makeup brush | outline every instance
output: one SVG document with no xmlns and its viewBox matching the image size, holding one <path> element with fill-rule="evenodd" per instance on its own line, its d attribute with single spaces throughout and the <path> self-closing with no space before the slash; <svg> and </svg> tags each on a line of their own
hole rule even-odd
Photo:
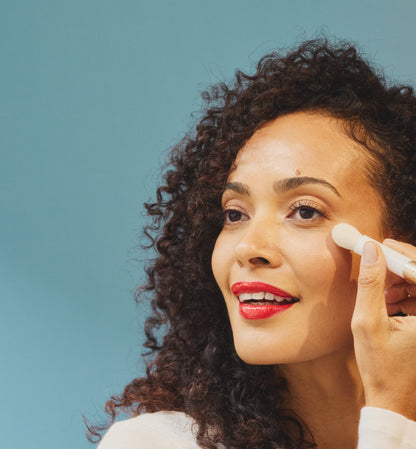
<svg viewBox="0 0 416 449">
<path fill-rule="evenodd" d="M 382 250 L 385 256 L 388 269 L 392 272 L 398 275 L 408 281 L 416 284 L 416 262 L 411 259 L 365 235 L 363 235 L 354 227 L 348 224 L 340 223 L 333 227 L 332 232 L 332 237 L 334 241 L 338 246 L 351 250 L 358 255 L 362 255 L 364 244 L 369 241 L 377 243 Z"/>
</svg>

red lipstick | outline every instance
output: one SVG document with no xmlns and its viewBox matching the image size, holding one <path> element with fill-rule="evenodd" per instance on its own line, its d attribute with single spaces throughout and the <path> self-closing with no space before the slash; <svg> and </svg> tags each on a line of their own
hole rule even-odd
<svg viewBox="0 0 416 449">
<path fill-rule="evenodd" d="M 295 304 L 296 303 L 284 304 L 270 304 L 262 305 L 249 303 L 245 303 L 239 302 L 239 311 L 241 316 L 246 319 L 251 320 L 265 319 L 275 315 L 283 312 Z"/>
<path fill-rule="evenodd" d="M 277 296 L 285 298 L 294 298 L 291 294 L 279 289 L 276 287 L 266 283 L 260 282 L 235 282 L 231 287 L 232 293 L 236 296 L 243 293 L 253 293 L 262 291 L 271 293 Z"/>
<path fill-rule="evenodd" d="M 252 320 L 265 319 L 277 314 L 281 313 L 295 304 L 299 300 L 292 295 L 269 284 L 261 282 L 237 282 L 231 286 L 231 290 L 236 297 L 242 294 L 249 293 L 263 292 L 270 293 L 281 298 L 285 298 L 288 300 L 293 300 L 293 302 L 288 303 L 286 302 L 282 303 L 275 301 L 269 301 L 265 300 L 260 303 L 258 302 L 247 302 L 239 300 L 239 311 L 241 316 L 246 319 Z"/>
</svg>

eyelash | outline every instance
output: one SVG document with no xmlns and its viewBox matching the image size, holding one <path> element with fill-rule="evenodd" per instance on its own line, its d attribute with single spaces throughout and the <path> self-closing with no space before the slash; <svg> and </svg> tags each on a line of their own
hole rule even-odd
<svg viewBox="0 0 416 449">
<path fill-rule="evenodd" d="M 299 211 L 303 208 L 318 214 L 318 217 L 306 218 L 298 218 L 304 221 L 312 221 L 321 218 L 326 218 L 326 216 L 324 212 L 320 206 L 316 203 L 309 200 L 299 200 L 290 206 L 290 212 L 288 216 L 290 218 L 292 218 L 295 213 Z"/>
<path fill-rule="evenodd" d="M 237 209 L 233 209 L 231 208 L 229 209 L 225 209 L 223 212 L 224 220 L 224 224 L 231 224 L 236 223 L 240 221 L 242 221 L 241 218 L 241 217 L 245 215 L 244 213 Z M 240 214 L 240 219 L 241 220 L 231 221 L 229 218 L 231 213 L 236 213 Z"/>
<path fill-rule="evenodd" d="M 290 206 L 288 218 L 297 219 L 292 216 L 303 208 L 314 213 L 318 213 L 318 216 L 309 218 L 304 218 L 300 217 L 299 220 L 304 221 L 313 221 L 322 218 L 327 218 L 324 212 L 320 206 L 316 203 L 312 201 L 308 200 L 299 200 Z M 237 223 L 243 220 L 244 213 L 237 209 L 230 208 L 223 211 L 224 217 L 224 224 L 230 224 Z M 233 213 L 238 214 L 239 218 L 234 221 L 230 220 L 230 215 Z"/>
</svg>

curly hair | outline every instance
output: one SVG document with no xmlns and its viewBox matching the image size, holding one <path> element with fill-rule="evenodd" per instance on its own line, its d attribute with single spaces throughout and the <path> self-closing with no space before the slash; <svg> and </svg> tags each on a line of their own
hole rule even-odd
<svg viewBox="0 0 416 449">
<path fill-rule="evenodd" d="M 198 425 L 197 443 L 204 448 L 216 448 L 220 444 L 232 449 L 261 448 L 283 448 L 287 449 L 315 447 L 312 436 L 302 421 L 283 405 L 287 389 L 285 378 L 277 378 L 272 366 L 249 366 L 238 358 L 234 349 L 231 329 L 222 295 L 211 273 L 211 254 L 223 221 L 220 199 L 231 167 L 239 150 L 257 129 L 277 117 L 297 111 L 314 111 L 339 119 L 349 136 L 363 145 L 369 158 L 368 177 L 381 194 L 385 203 L 384 224 L 387 235 L 416 242 L 416 101 L 411 86 L 389 86 L 383 75 L 375 69 L 349 43 L 332 43 L 324 38 L 305 42 L 295 49 L 285 53 L 276 52 L 262 57 L 253 76 L 238 71 L 234 81 L 228 85 L 222 82 L 203 94 L 206 109 L 194 132 L 188 135 L 171 151 L 164 177 L 164 185 L 158 188 L 155 202 L 144 204 L 152 221 L 144 231 L 157 255 L 146 268 L 147 282 L 139 291 L 138 298 L 150 298 L 152 311 L 145 324 L 147 359 L 146 377 L 135 379 L 128 384 L 120 396 L 114 396 L 105 405 L 112 422 L 121 410 L 133 415 L 164 410 L 181 411 L 192 417 Z M 90 427 L 91 434 L 99 437 L 99 427 Z"/>
</svg>

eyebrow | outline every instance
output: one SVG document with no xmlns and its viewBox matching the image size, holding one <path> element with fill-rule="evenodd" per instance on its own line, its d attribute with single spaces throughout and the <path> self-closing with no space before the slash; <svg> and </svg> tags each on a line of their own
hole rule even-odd
<svg viewBox="0 0 416 449">
<path fill-rule="evenodd" d="M 281 180 L 277 181 L 273 184 L 273 190 L 277 193 L 284 193 L 305 184 L 317 184 L 330 189 L 337 195 L 341 197 L 340 193 L 338 191 L 334 186 L 324 179 L 304 176 L 305 177 L 299 177 L 285 178 Z"/>
<path fill-rule="evenodd" d="M 310 184 L 317 184 L 329 189 L 334 192 L 337 196 L 342 197 L 338 191 L 334 186 L 324 179 L 304 176 L 305 177 L 299 177 L 285 178 L 280 180 L 273 183 L 273 190 L 277 193 L 281 194 L 297 188 L 303 185 Z M 234 191 L 239 194 L 246 196 L 250 196 L 250 191 L 249 187 L 245 184 L 238 182 L 231 182 L 226 184 L 226 190 L 230 190 Z"/>
</svg>

